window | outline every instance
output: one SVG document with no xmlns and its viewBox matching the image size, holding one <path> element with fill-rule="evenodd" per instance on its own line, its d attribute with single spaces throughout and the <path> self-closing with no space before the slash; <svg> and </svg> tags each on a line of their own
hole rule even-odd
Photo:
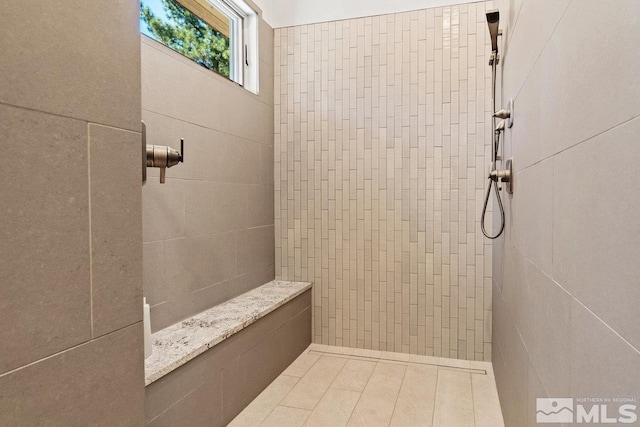
<svg viewBox="0 0 640 427">
<path fill-rule="evenodd" d="M 255 93 L 258 89 L 257 68 L 258 63 L 257 50 L 257 13 L 242 0 L 229 1 L 225 0 L 142 0 L 140 14 L 141 32 L 189 58 L 202 66 L 234 81 Z"/>
</svg>

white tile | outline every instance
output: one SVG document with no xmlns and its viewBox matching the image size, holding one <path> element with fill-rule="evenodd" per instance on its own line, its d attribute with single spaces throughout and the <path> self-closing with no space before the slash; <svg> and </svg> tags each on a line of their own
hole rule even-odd
<svg viewBox="0 0 640 427">
<path fill-rule="evenodd" d="M 298 377 L 303 377 L 307 372 L 317 361 L 320 357 L 320 355 L 314 354 L 310 354 L 305 351 L 283 372 L 283 375 Z"/>
<path fill-rule="evenodd" d="M 330 387 L 346 390 L 350 390 L 360 392 L 364 389 L 376 365 L 375 362 L 352 359 L 353 360 L 348 360 Z"/>
<path fill-rule="evenodd" d="M 529 259 L 542 270 L 547 272 L 551 271 L 552 261 L 552 251 L 554 183 L 557 182 L 554 176 L 554 159 L 548 159 L 544 161 L 531 166 L 515 174 L 514 185 L 517 189 L 512 196 L 507 196 L 511 206 L 511 214 L 508 219 L 511 227 L 511 243 L 515 246 Z"/>
<path fill-rule="evenodd" d="M 260 425 L 264 427 L 299 427 L 304 425 L 311 412 L 303 409 L 281 406 L 277 406 Z"/>
<path fill-rule="evenodd" d="M 294 386 L 298 382 L 299 378 L 285 375 L 280 375 L 228 425 L 232 427 L 249 426 L 255 426 L 260 424 L 278 405 L 283 398 Z"/>
<path fill-rule="evenodd" d="M 282 406 L 287 406 L 311 410 L 315 407 L 347 361 L 345 359 L 332 357 L 322 356 L 300 380 L 281 402 Z"/>
<path fill-rule="evenodd" d="M 475 427 L 500 427 L 505 425 L 500 407 L 497 388 L 491 370 L 488 375 L 474 374 L 471 375 L 475 423 Z M 475 362 L 478 363 L 485 363 L 483 362 Z"/>
<path fill-rule="evenodd" d="M 470 373 L 467 373 L 444 369 L 439 369 L 438 374 L 436 397 L 436 402 L 433 421 L 434 426 L 475 426 L 473 408 L 473 402 Z"/>
<path fill-rule="evenodd" d="M 568 6 L 571 1 L 567 0 L 556 1 L 550 0 L 530 2 L 523 2 L 521 12 L 522 19 L 518 20 L 517 27 L 509 30 L 504 30 L 506 22 L 501 15 L 501 26 L 505 34 L 509 31 L 508 49 L 499 48 L 501 52 L 506 52 L 503 54 L 504 64 L 503 68 L 508 72 L 503 72 L 505 99 L 516 97 L 523 85 L 527 76 L 535 64 Z M 500 40 L 504 46 L 504 40 Z"/>
<path fill-rule="evenodd" d="M 434 366 L 418 365 L 408 365 L 395 407 L 390 425 L 392 426 L 431 425 L 434 410 L 438 368 Z"/>
<path fill-rule="evenodd" d="M 390 422 L 395 404 L 405 372 L 405 366 L 380 362 L 377 365 L 347 425 L 352 426 L 387 426 Z"/>
<path fill-rule="evenodd" d="M 526 166 L 565 149 L 597 134 L 635 117 L 640 109 L 640 100 L 634 87 L 637 77 L 633 70 L 640 68 L 640 56 L 627 54 L 633 51 L 638 42 L 636 26 L 637 6 L 633 1 L 623 1 L 603 15 L 600 1 L 588 0 L 580 3 L 571 3 L 535 66 L 516 101 L 517 115 L 523 119 L 522 126 L 513 128 L 513 151 L 522 166 Z M 534 120 L 529 120 L 526 114 L 538 109 Z M 606 29 L 613 27 L 618 30 L 614 34 Z M 601 82 L 615 82 L 615 84 L 605 84 Z M 535 145 L 541 146 L 533 152 Z M 608 46 L 601 49 L 594 46 Z"/>
<path fill-rule="evenodd" d="M 640 170 L 637 166 L 640 158 L 640 145 L 638 139 L 640 128 L 640 118 L 627 123 L 564 152 L 554 158 L 553 245 L 553 278 L 609 325 L 637 348 L 640 348 L 640 313 L 637 309 L 637 303 L 640 299 L 640 290 L 637 279 L 640 275 L 640 246 L 638 238 L 640 231 L 638 216 L 640 205 L 637 189 L 632 183 L 640 182 Z M 616 186 L 610 183 L 602 166 L 602 158 L 609 164 L 616 165 Z"/>
<path fill-rule="evenodd" d="M 360 397 L 359 392 L 330 388 L 325 394 L 313 411 L 304 426 L 312 426 L 323 427 L 327 426 L 338 427 L 346 425 Z"/>
</svg>

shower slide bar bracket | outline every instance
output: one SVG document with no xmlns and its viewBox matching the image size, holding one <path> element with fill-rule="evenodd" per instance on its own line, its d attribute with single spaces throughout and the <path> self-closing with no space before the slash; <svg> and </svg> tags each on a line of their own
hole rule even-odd
<svg viewBox="0 0 640 427">
<path fill-rule="evenodd" d="M 514 123 L 514 102 L 511 97 L 508 102 L 508 106 L 506 109 L 502 109 L 494 113 L 493 117 L 506 120 L 506 125 L 508 128 L 512 128 Z"/>
</svg>

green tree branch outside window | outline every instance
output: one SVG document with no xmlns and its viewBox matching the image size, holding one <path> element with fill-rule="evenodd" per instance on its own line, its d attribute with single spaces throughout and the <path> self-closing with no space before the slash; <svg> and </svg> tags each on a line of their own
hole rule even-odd
<svg viewBox="0 0 640 427">
<path fill-rule="evenodd" d="M 224 76 L 229 78 L 230 70 L 230 56 L 229 39 L 181 5 L 173 0 L 162 0 L 165 11 L 169 19 L 165 21 L 155 16 L 151 9 L 141 2 L 141 20 L 155 39 L 199 64 Z"/>
</svg>

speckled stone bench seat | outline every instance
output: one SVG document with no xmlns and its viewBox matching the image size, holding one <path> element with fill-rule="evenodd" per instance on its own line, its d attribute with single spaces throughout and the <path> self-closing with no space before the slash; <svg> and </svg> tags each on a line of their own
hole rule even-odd
<svg viewBox="0 0 640 427">
<path fill-rule="evenodd" d="M 225 426 L 276 378 L 309 346 L 311 339 L 311 283 L 272 281 L 253 290 L 153 334 L 153 355 L 146 360 L 145 424 L 152 427 L 169 426 Z"/>
<path fill-rule="evenodd" d="M 148 385 L 174 370 L 265 316 L 311 288 L 311 283 L 305 282 L 271 281 L 257 288 L 196 315 L 190 318 L 156 332 L 152 336 L 153 353 L 145 362 L 145 384 Z"/>
</svg>

